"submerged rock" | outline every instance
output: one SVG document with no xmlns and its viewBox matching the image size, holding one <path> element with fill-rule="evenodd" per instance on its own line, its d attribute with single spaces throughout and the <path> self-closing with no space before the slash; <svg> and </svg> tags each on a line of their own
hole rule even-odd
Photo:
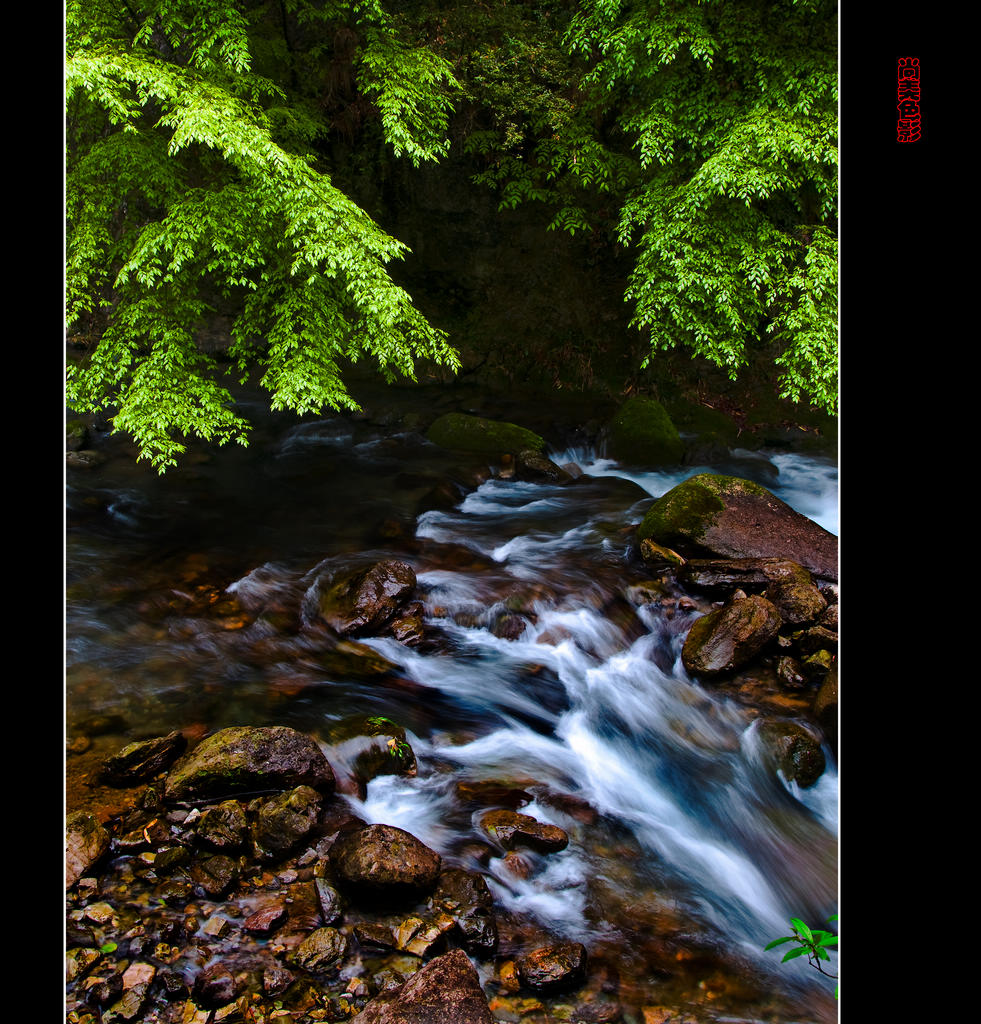
<svg viewBox="0 0 981 1024">
<path fill-rule="evenodd" d="M 517 960 L 517 970 L 522 981 L 529 987 L 539 992 L 550 993 L 569 990 L 576 987 L 585 980 L 587 961 L 586 949 L 581 943 L 569 942 L 538 948 Z"/>
<path fill-rule="evenodd" d="M 347 951 L 347 940 L 343 933 L 332 927 L 326 926 L 317 929 L 305 938 L 294 953 L 294 962 L 298 967 L 315 972 L 322 972 L 330 968 L 343 958 Z"/>
<path fill-rule="evenodd" d="M 333 791 L 335 782 L 332 768 L 313 739 L 288 727 L 271 726 L 267 727 L 229 727 L 205 739 L 178 763 L 167 776 L 163 797 L 170 802 L 183 802 L 234 795 L 238 793 L 283 790 L 306 784 L 325 794 Z"/>
<path fill-rule="evenodd" d="M 732 601 L 724 606 L 697 619 L 691 627 L 682 649 L 682 661 L 688 673 L 698 676 L 711 676 L 733 671 L 749 663 L 777 634 L 781 625 L 780 614 L 772 603 L 760 596 L 754 595 Z"/>
<path fill-rule="evenodd" d="M 649 538 L 659 544 L 729 558 L 781 558 L 796 562 L 820 579 L 836 581 L 838 576 L 838 540 L 833 534 L 793 509 L 759 484 L 736 477 L 713 474 L 698 474 L 677 485 L 653 503 L 638 528 L 637 536 L 641 540 Z"/>
</svg>

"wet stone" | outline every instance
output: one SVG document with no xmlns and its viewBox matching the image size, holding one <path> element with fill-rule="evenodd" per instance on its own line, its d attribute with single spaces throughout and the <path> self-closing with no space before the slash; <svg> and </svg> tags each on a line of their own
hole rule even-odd
<svg viewBox="0 0 981 1024">
<path fill-rule="evenodd" d="M 243 921 L 242 926 L 245 931 L 255 934 L 267 934 L 284 922 L 287 917 L 287 910 L 283 901 L 277 899 L 259 908 Z"/>
<path fill-rule="evenodd" d="M 195 980 L 193 987 L 194 996 L 202 1004 L 214 1007 L 229 1003 L 235 998 L 239 991 L 239 982 L 228 968 L 219 961 L 202 969 Z"/>
<path fill-rule="evenodd" d="M 586 948 L 580 943 L 561 943 L 554 945 L 541 947 L 518 959 L 517 968 L 522 981 L 531 988 L 540 992 L 552 992 L 567 991 L 581 984 L 585 977 L 587 961 Z"/>
<path fill-rule="evenodd" d="M 239 878 L 239 867 L 237 862 L 226 856 L 219 854 L 197 862 L 190 869 L 190 875 L 194 883 L 202 889 L 205 894 L 212 897 L 216 897 L 226 893 Z"/>
<path fill-rule="evenodd" d="M 195 824 L 195 833 L 204 843 L 218 850 L 233 849 L 238 848 L 244 841 L 247 831 L 247 822 L 245 813 L 240 803 L 235 800 L 226 800 L 203 811 Z"/>
<path fill-rule="evenodd" d="M 288 851 L 313 831 L 317 824 L 321 807 L 321 799 L 316 790 L 308 786 L 300 786 L 288 792 L 265 801 L 261 806 L 253 826 L 252 832 L 257 854 L 264 857 L 272 858 Z"/>
<path fill-rule="evenodd" d="M 313 932 L 300 944 L 294 955 L 296 965 L 310 971 L 321 972 L 335 965 L 347 952 L 347 939 L 341 932 L 331 927 L 322 927 Z"/>
<path fill-rule="evenodd" d="M 343 906 L 340 894 L 327 882 L 322 878 L 315 878 L 314 884 L 317 901 L 324 924 L 329 925 L 335 924 L 342 916 Z"/>
<path fill-rule="evenodd" d="M 135 742 L 127 745 L 104 762 L 101 775 L 110 784 L 120 786 L 132 786 L 154 777 L 169 768 L 183 752 L 188 742 L 181 732 L 174 731 L 164 736 Z"/>
<path fill-rule="evenodd" d="M 546 853 L 560 851 L 568 845 L 568 834 L 558 826 L 542 823 L 530 816 L 507 810 L 494 810 L 483 815 L 480 820 L 481 828 L 508 850 L 523 845 L 539 852 Z"/>
</svg>

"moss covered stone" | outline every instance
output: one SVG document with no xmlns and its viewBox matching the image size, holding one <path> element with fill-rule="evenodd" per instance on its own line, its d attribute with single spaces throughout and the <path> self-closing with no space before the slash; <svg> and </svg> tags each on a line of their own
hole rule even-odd
<svg viewBox="0 0 981 1024">
<path fill-rule="evenodd" d="M 609 452 L 614 458 L 623 463 L 648 466 L 677 463 L 681 461 L 684 450 L 684 445 L 677 429 L 663 405 L 655 399 L 638 396 L 628 400 L 622 405 L 609 424 Z"/>
<path fill-rule="evenodd" d="M 446 448 L 484 454 L 518 453 L 526 450 L 541 453 L 546 446 L 543 438 L 532 431 L 512 423 L 460 413 L 448 413 L 436 419 L 427 432 L 427 438 L 434 443 Z"/>
<path fill-rule="evenodd" d="M 818 524 L 797 512 L 758 483 L 736 477 L 706 473 L 695 475 L 670 490 L 651 505 L 638 528 L 638 538 L 677 549 L 682 555 L 705 554 L 727 558 L 781 558 L 796 562 L 814 576 L 826 580 L 837 580 L 838 539 Z"/>
</svg>

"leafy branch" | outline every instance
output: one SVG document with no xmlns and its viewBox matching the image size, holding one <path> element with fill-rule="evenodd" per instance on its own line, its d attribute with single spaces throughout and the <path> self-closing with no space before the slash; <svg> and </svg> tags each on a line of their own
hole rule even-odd
<svg viewBox="0 0 981 1024">
<path fill-rule="evenodd" d="M 831 974 L 821 966 L 821 961 L 830 961 L 829 947 L 838 946 L 838 935 L 819 929 L 812 929 L 798 918 L 790 918 L 793 934 L 773 940 L 764 947 L 765 952 L 785 943 L 796 942 L 797 946 L 784 953 L 781 963 L 806 955 L 811 966 L 827 977 L 837 980 L 837 975 Z M 838 921 L 838 915 L 831 915 L 829 922 Z M 837 999 L 838 990 L 836 985 L 835 994 Z"/>
</svg>

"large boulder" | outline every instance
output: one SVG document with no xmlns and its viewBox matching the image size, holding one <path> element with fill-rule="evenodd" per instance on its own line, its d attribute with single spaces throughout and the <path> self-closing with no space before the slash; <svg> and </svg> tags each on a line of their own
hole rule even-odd
<svg viewBox="0 0 981 1024">
<path fill-rule="evenodd" d="M 779 613 L 773 603 L 758 595 L 732 600 L 724 606 L 697 619 L 693 624 L 683 645 L 682 660 L 686 671 L 695 676 L 712 676 L 733 671 L 749 663 L 778 633 L 782 623 Z"/>
<path fill-rule="evenodd" d="M 348 893 L 355 902 L 402 902 L 408 899 L 417 899 L 433 890 L 441 867 L 441 856 L 409 833 L 396 827 L 382 824 L 373 824 L 358 830 L 341 835 L 330 849 L 329 861 L 339 887 Z"/>
<path fill-rule="evenodd" d="M 738 559 L 747 558 L 780 558 L 796 562 L 820 579 L 836 581 L 838 577 L 838 540 L 833 534 L 793 509 L 759 484 L 736 477 L 713 474 L 698 474 L 677 485 L 652 504 L 638 528 L 638 540 L 650 539 L 659 544 L 696 554 Z"/>
<path fill-rule="evenodd" d="M 416 586 L 416 575 L 411 566 L 399 560 L 391 559 L 374 564 L 366 569 L 345 574 L 334 580 L 320 595 L 319 606 L 321 616 L 334 631 L 343 636 L 364 636 L 378 633 L 391 621 L 399 609 L 411 596 Z"/>
<path fill-rule="evenodd" d="M 684 444 L 666 409 L 655 399 L 638 396 L 629 399 L 621 406 L 609 424 L 609 452 L 616 460 L 628 464 L 650 466 L 680 463 L 684 454 Z"/>
<path fill-rule="evenodd" d="M 447 413 L 437 419 L 430 427 L 426 435 L 429 440 L 444 448 L 489 455 L 514 454 L 526 451 L 541 453 L 546 446 L 543 438 L 532 431 L 514 424 L 461 413 Z"/>
<path fill-rule="evenodd" d="M 266 727 L 232 727 L 221 730 L 205 739 L 173 767 L 166 779 L 164 797 L 170 803 L 184 803 L 204 799 L 217 799 L 242 793 L 281 791 L 307 785 L 326 795 L 334 790 L 335 780 L 331 766 L 314 740 L 288 727 L 270 726 Z"/>
<path fill-rule="evenodd" d="M 456 949 L 430 961 L 398 989 L 378 995 L 352 1020 L 357 1024 L 494 1024 L 494 1019 L 482 990 L 478 974 L 465 952 Z"/>
</svg>

